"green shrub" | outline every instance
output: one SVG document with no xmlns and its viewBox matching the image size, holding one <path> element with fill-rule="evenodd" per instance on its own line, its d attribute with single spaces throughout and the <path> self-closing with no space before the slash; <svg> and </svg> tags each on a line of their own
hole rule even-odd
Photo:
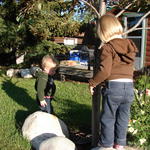
<svg viewBox="0 0 150 150">
<path fill-rule="evenodd" d="M 131 119 L 129 123 L 129 127 L 128 130 L 130 138 L 130 144 L 131 144 L 142 147 L 148 150 L 150 145 L 150 110 L 150 93 L 147 92 L 150 92 L 150 78 L 148 68 L 141 73 L 139 72 L 140 75 L 135 79 L 135 99 L 132 105 L 131 110 Z"/>
</svg>

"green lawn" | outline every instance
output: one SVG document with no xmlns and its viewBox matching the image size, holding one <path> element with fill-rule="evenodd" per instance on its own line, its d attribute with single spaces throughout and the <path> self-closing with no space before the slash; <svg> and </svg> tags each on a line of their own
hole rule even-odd
<svg viewBox="0 0 150 150">
<path fill-rule="evenodd" d="M 24 121 L 26 117 L 30 114 L 34 112 L 38 109 L 35 99 L 35 94 L 34 85 L 35 79 L 31 79 L 13 78 L 12 79 L 5 77 L 1 72 L 0 83 L 0 107 L 1 105 L 0 113 L 0 150 L 30 150 L 30 146 L 29 142 L 24 139 L 21 134 L 21 128 Z M 67 124 L 70 130 L 76 131 L 80 131 L 90 133 L 91 131 L 91 97 L 88 90 L 88 85 L 84 83 L 74 82 L 64 82 L 56 81 L 57 90 L 55 96 L 55 100 L 53 103 L 55 114 Z"/>
</svg>

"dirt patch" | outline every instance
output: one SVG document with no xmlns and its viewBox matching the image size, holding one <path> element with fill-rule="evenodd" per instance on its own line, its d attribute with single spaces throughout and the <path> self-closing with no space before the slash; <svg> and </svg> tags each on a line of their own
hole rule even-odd
<svg viewBox="0 0 150 150">
<path fill-rule="evenodd" d="M 77 146 L 77 150 L 91 150 L 91 144 L 85 144 L 81 145 L 75 145 Z M 127 146 L 126 145 L 125 150 L 141 150 L 143 149 L 132 147 Z"/>
<path fill-rule="evenodd" d="M 71 133 L 70 139 L 76 144 L 77 150 L 91 150 L 92 146 L 91 147 L 92 136 L 87 134 L 86 136 L 86 134 L 81 132 L 82 133 L 78 132 L 76 133 Z M 143 149 L 135 147 L 125 146 L 125 150 L 143 150 Z"/>
</svg>

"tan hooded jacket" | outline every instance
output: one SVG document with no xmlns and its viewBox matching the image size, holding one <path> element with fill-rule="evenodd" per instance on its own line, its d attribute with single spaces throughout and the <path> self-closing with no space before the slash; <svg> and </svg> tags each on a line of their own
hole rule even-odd
<svg viewBox="0 0 150 150">
<path fill-rule="evenodd" d="M 102 46 L 100 56 L 100 64 L 97 72 L 92 79 L 89 80 L 90 87 L 91 86 L 96 87 L 96 86 L 104 81 L 109 80 L 124 78 L 132 79 L 133 78 L 134 62 L 137 50 L 137 48 L 133 42 L 132 40 L 126 39 L 117 38 L 110 41 Z"/>
</svg>

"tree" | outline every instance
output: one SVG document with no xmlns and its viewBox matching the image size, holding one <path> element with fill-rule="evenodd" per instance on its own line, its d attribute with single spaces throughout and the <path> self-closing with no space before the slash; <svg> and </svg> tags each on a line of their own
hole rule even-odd
<svg viewBox="0 0 150 150">
<path fill-rule="evenodd" d="M 67 46 L 53 42 L 53 38 L 57 36 L 63 37 L 66 36 L 70 37 L 77 36 L 80 31 L 80 28 L 82 24 L 78 22 L 73 20 L 73 10 L 71 6 L 71 1 L 53 0 L 55 1 L 41 0 L 22 0 L 18 1 L 14 0 L 3 0 L 1 6 L 0 25 L 3 29 L 0 33 L 1 52 L 17 51 L 17 53 L 22 53 L 26 52 L 28 58 L 29 54 L 30 57 L 39 55 L 43 55 L 49 53 L 55 54 L 68 52 L 72 47 Z"/>
<path fill-rule="evenodd" d="M 119 2 L 117 6 L 117 8 L 124 8 L 128 5 L 126 4 L 132 4 L 131 7 L 128 8 L 128 10 L 135 12 L 148 12 L 150 8 L 150 1 L 146 0 L 136 0 L 132 2 L 129 0 L 123 0 L 119 1 Z"/>
<path fill-rule="evenodd" d="M 19 32 L 18 31 L 18 24 L 16 20 L 17 8 L 16 10 L 17 6 L 16 2 L 10 0 L 11 1 L 7 0 L 1 2 L 3 3 L 0 5 L 0 25 L 1 29 L 0 36 L 0 49 L 1 63 L 9 65 L 13 63 L 15 63 L 16 56 L 15 54 L 16 52 L 20 47 L 23 43 L 22 37 L 21 37 Z"/>
<path fill-rule="evenodd" d="M 53 42 L 52 41 L 54 37 L 58 36 L 62 37 L 63 36 L 76 36 L 79 32 L 80 27 L 80 23 L 77 22 L 72 20 L 72 12 L 67 11 L 69 6 L 70 8 L 70 2 L 54 1 L 47 1 L 39 0 L 37 1 L 33 0 L 31 1 L 25 2 L 25 6 L 22 8 L 18 17 L 18 20 L 20 24 L 23 28 L 25 26 L 28 30 L 28 31 L 34 38 L 34 42 L 31 44 L 34 45 L 34 49 L 37 49 L 36 52 L 40 52 L 42 47 L 45 49 L 45 52 L 57 53 L 61 52 L 65 52 L 68 48 L 63 45 L 57 44 Z"/>
</svg>

